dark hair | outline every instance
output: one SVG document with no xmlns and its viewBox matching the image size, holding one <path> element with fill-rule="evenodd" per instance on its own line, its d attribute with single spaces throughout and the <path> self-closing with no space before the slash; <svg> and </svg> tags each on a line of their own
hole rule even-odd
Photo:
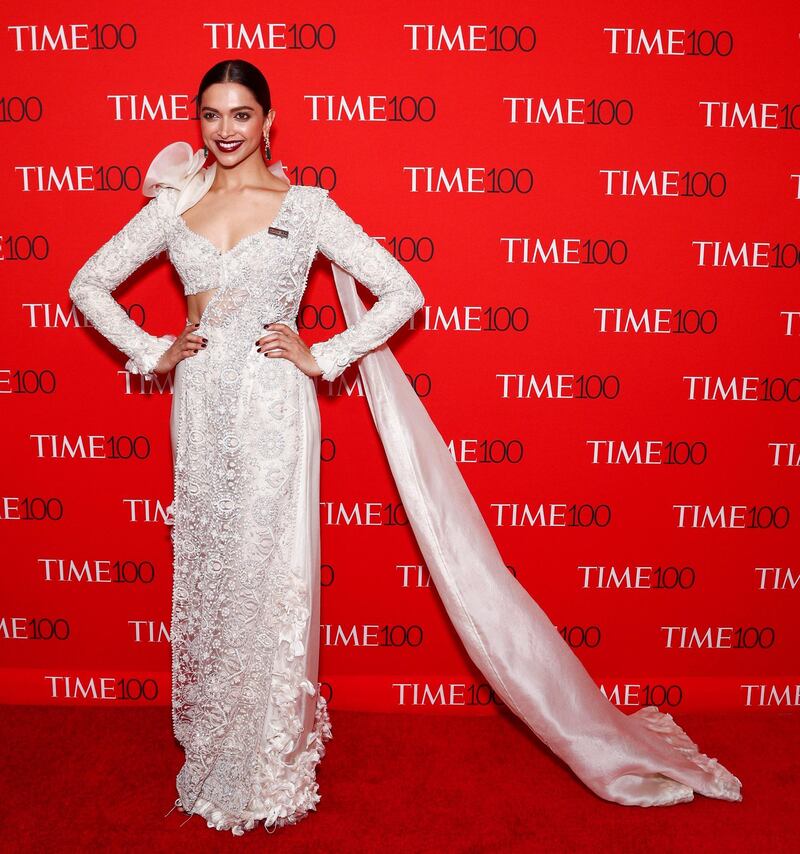
<svg viewBox="0 0 800 854">
<path fill-rule="evenodd" d="M 269 87 L 266 79 L 260 70 L 254 65 L 242 59 L 230 59 L 218 62 L 207 71 L 200 82 L 197 95 L 197 106 L 199 110 L 203 94 L 207 88 L 213 84 L 231 82 L 239 84 L 248 88 L 263 109 L 265 116 L 271 108 L 271 97 Z"/>
</svg>

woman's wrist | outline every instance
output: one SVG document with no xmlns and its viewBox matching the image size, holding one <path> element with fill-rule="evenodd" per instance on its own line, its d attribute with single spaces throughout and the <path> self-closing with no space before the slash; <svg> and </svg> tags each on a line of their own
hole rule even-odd
<svg viewBox="0 0 800 854">
<path fill-rule="evenodd" d="M 338 353 L 335 343 L 331 343 L 331 338 L 326 341 L 315 342 L 309 348 L 314 358 L 322 372 L 321 375 L 324 380 L 331 381 L 337 378 L 345 369 L 349 363 L 344 353 Z"/>
<path fill-rule="evenodd" d="M 134 374 L 141 375 L 146 379 L 152 380 L 165 354 L 176 340 L 176 336 L 169 334 L 154 338 L 148 345 L 145 351 L 133 357 L 129 358 L 125 365 L 127 371 Z"/>
</svg>

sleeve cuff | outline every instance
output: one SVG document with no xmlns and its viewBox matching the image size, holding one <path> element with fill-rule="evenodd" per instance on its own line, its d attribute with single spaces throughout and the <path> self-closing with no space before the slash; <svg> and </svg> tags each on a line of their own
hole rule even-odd
<svg viewBox="0 0 800 854">
<path fill-rule="evenodd" d="M 334 338 L 312 344 L 309 349 L 322 371 L 321 377 L 327 381 L 332 381 L 342 374 L 351 361 L 344 352 L 339 352 Z"/>
<path fill-rule="evenodd" d="M 165 353 L 176 339 L 175 335 L 168 334 L 160 337 L 154 337 L 152 341 L 147 343 L 143 350 L 130 358 L 125 365 L 125 370 L 133 374 L 142 375 L 147 381 L 155 378 L 154 370 L 160 360 L 161 356 Z"/>
</svg>

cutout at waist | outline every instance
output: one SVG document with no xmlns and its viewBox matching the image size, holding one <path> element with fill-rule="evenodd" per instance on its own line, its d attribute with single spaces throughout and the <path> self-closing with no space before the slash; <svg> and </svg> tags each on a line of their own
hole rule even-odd
<svg viewBox="0 0 800 854">
<path fill-rule="evenodd" d="M 187 323 L 202 323 L 203 316 L 207 307 L 219 289 L 220 288 L 214 288 L 187 295 Z"/>
</svg>

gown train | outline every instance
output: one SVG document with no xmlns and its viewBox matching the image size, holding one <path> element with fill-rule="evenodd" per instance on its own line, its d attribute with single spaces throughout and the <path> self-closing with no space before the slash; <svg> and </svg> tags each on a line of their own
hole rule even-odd
<svg viewBox="0 0 800 854">
<path fill-rule="evenodd" d="M 705 755 L 670 715 L 651 705 L 626 715 L 607 699 L 547 616 L 505 565 L 479 509 L 445 443 L 387 343 L 362 356 L 358 363 L 367 400 L 404 508 L 428 570 L 450 618 L 467 651 L 503 702 L 599 797 L 625 805 L 668 805 L 692 800 L 695 791 L 708 797 L 741 801 L 741 781 L 716 760 Z M 334 280 L 347 324 L 351 327 L 366 311 L 352 276 L 333 263 Z"/>
</svg>

